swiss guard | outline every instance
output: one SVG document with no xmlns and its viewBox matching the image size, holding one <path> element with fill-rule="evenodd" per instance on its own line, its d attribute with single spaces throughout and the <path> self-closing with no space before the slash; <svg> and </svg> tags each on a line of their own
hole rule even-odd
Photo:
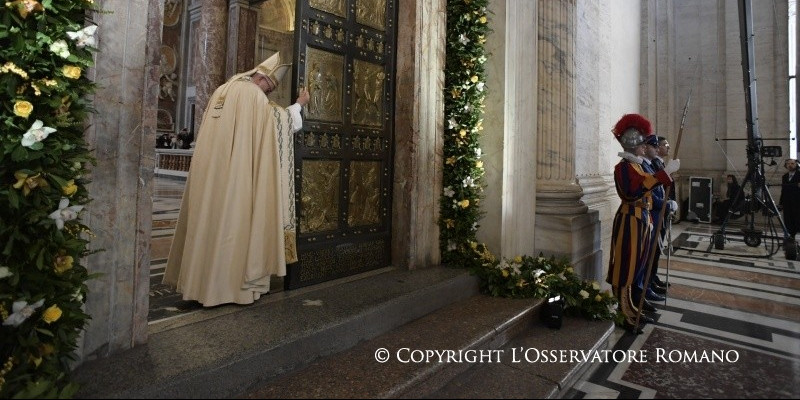
<svg viewBox="0 0 800 400">
<path fill-rule="evenodd" d="M 642 166 L 646 148 L 645 140 L 653 135 L 651 121 L 638 114 L 625 114 L 615 125 L 612 132 L 624 151 L 618 154 L 621 158 L 614 171 L 615 186 L 621 202 L 614 219 L 607 282 L 612 285 L 613 292 L 619 301 L 620 310 L 624 317 L 623 326 L 632 332 L 641 333 L 637 326 L 637 316 L 642 323 L 654 321 L 637 310 L 638 298 L 633 298 L 632 287 L 636 273 L 646 267 L 653 237 L 653 223 L 650 211 L 653 207 L 652 190 L 657 187 L 672 183 L 671 174 L 677 171 L 680 165 L 679 160 L 671 160 L 664 169 L 654 173 L 648 173 Z"/>
</svg>

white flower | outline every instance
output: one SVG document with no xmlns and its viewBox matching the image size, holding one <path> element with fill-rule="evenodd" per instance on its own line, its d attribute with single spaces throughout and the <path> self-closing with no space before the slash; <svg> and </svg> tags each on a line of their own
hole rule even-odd
<svg viewBox="0 0 800 400">
<path fill-rule="evenodd" d="M 598 282 L 594 281 L 592 281 L 592 287 L 593 289 L 598 291 L 600 290 L 600 286 Z"/>
<path fill-rule="evenodd" d="M 487 57 L 483 56 L 485 55 L 480 55 L 482 56 L 478 57 L 478 62 L 482 64 L 486 62 L 487 61 Z"/>
<path fill-rule="evenodd" d="M 475 149 L 476 157 L 480 158 L 482 153 L 482 152 L 481 148 L 477 148 Z"/>
<path fill-rule="evenodd" d="M 22 146 L 31 148 L 32 145 L 41 141 L 48 137 L 49 134 L 55 132 L 56 129 L 49 127 L 45 127 L 41 120 L 36 120 L 32 125 L 30 129 L 23 135 L 21 142 Z"/>
<path fill-rule="evenodd" d="M 68 45 L 65 40 L 58 40 L 50 45 L 50 51 L 65 59 L 69 57 L 70 53 L 68 47 Z"/>
<path fill-rule="evenodd" d="M 473 222 L 472 227 L 472 231 L 476 231 L 478 229 L 478 225 L 477 222 Z"/>
<path fill-rule="evenodd" d="M 449 251 L 453 251 L 457 249 L 457 246 L 455 242 L 451 240 L 448 240 L 447 250 Z"/>
<path fill-rule="evenodd" d="M 473 178 L 468 176 L 462 180 L 462 186 L 465 187 L 470 187 L 474 186 L 474 180 Z"/>
<path fill-rule="evenodd" d="M 456 128 L 460 126 L 455 120 L 454 118 L 450 118 L 448 121 L 448 129 L 452 129 Z"/>
<path fill-rule="evenodd" d="M 460 35 L 459 36 L 459 42 L 464 45 L 468 44 L 470 41 L 466 34 L 462 34 Z"/>
<path fill-rule="evenodd" d="M 473 110 L 473 106 L 470 104 L 466 104 L 464 107 L 464 111 L 467 113 L 471 112 Z"/>
<path fill-rule="evenodd" d="M 42 299 L 37 302 L 29 305 L 26 301 L 15 301 L 12 305 L 12 313 L 3 323 L 3 325 L 16 327 L 20 325 L 35 312 L 35 310 L 43 305 L 45 299 Z"/>
<path fill-rule="evenodd" d="M 536 269 L 538 270 L 533 271 L 533 274 L 535 278 L 537 278 L 546 273 L 545 272 L 545 271 L 541 269 Z"/>
<path fill-rule="evenodd" d="M 482 92 L 484 89 L 485 82 L 478 82 L 476 85 L 476 89 L 480 92 Z"/>
<path fill-rule="evenodd" d="M 448 186 L 444 188 L 443 193 L 446 197 L 453 197 L 453 196 L 455 193 L 453 189 L 449 186 Z"/>
<path fill-rule="evenodd" d="M 80 30 L 73 32 L 68 32 L 66 33 L 69 38 L 76 42 L 76 47 L 81 48 L 87 46 L 96 47 L 96 41 L 94 35 L 98 25 L 90 25 Z"/>
<path fill-rule="evenodd" d="M 11 273 L 9 268 L 5 266 L 1 266 L 3 267 L 0 267 L 0 279 L 2 279 L 13 275 L 13 273 Z"/>
<path fill-rule="evenodd" d="M 71 297 L 72 301 L 73 300 L 80 302 L 83 300 L 83 296 L 81 292 L 80 288 L 77 288 Z"/>
<path fill-rule="evenodd" d="M 59 230 L 63 229 L 65 221 L 66 222 L 77 218 L 78 214 L 84 207 L 79 205 L 73 206 L 69 206 L 69 199 L 62 197 L 59 205 L 59 209 L 50 214 L 49 217 L 54 220 Z"/>
<path fill-rule="evenodd" d="M 521 273 L 520 265 L 515 263 L 510 265 L 512 275 L 520 275 Z"/>
<path fill-rule="evenodd" d="M 589 293 L 584 290 L 581 290 L 579 293 L 580 296 L 585 299 L 588 298 L 589 294 Z"/>
</svg>

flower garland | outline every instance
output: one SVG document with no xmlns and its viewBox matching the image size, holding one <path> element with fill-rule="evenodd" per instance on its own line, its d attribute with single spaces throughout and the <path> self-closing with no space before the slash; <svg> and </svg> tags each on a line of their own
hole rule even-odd
<svg viewBox="0 0 800 400">
<path fill-rule="evenodd" d="M 541 254 L 537 257 L 525 256 L 518 256 L 512 259 L 497 260 L 483 244 L 472 245 L 475 257 L 480 261 L 480 265 L 471 267 L 471 272 L 479 277 L 481 291 L 490 295 L 515 298 L 546 298 L 557 296 L 564 300 L 565 312 L 569 315 L 579 315 L 590 319 L 603 320 L 616 320 L 621 323 L 621 314 L 616 313 L 617 300 L 610 290 L 603 290 L 598 282 L 584 280 L 579 277 L 566 259 L 545 258 Z"/>
<path fill-rule="evenodd" d="M 85 26 L 87 11 L 94 11 L 93 0 L 12 0 L 0 5 L 0 90 L 3 102 L 0 112 L 0 320 L 0 398 L 72 397 L 78 387 L 67 378 L 79 336 L 89 317 L 82 310 L 87 290 L 86 281 L 92 277 L 80 261 L 88 252 L 90 230 L 80 222 L 80 214 L 90 199 L 86 188 L 88 165 L 96 163 L 83 137 L 87 113 L 92 111 L 87 96 L 94 92 L 94 86 L 84 72 L 93 65 L 96 25 Z"/>
<path fill-rule="evenodd" d="M 445 119 L 443 191 L 440 203 L 440 247 L 443 263 L 461 265 L 475 260 L 469 243 L 475 243 L 478 223 L 483 214 L 479 208 L 483 189 L 484 170 L 479 138 L 482 127 L 485 92 L 485 63 L 487 59 L 484 47 L 488 31 L 487 0 L 449 0 L 447 4 L 447 16 L 445 74 Z"/>
<path fill-rule="evenodd" d="M 608 291 L 601 291 L 599 283 L 580 279 L 566 260 L 547 259 L 543 257 L 518 256 L 510 260 L 497 260 L 482 243 L 477 243 L 476 234 L 482 214 L 480 203 L 484 185 L 484 170 L 479 139 L 482 126 L 485 95 L 485 64 L 487 57 L 484 46 L 488 32 L 487 0 L 448 0 L 447 5 L 446 51 L 445 66 L 445 118 L 443 188 L 440 204 L 440 247 L 443 264 L 463 266 L 479 277 L 481 291 L 494 296 L 542 298 L 559 295 L 565 300 L 565 311 L 594 319 L 620 319 L 616 311 L 616 298 Z"/>
</svg>

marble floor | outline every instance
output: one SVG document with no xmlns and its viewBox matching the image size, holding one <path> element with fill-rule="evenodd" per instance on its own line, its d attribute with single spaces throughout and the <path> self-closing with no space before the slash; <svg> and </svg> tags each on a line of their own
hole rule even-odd
<svg viewBox="0 0 800 400">
<path fill-rule="evenodd" d="M 721 226 L 683 221 L 672 228 L 673 253 L 661 257 L 660 276 L 671 284 L 666 302 L 658 305 L 654 324 L 645 326 L 643 334 L 634 336 L 618 328 L 609 343 L 609 350 L 648 354 L 648 360 L 636 359 L 596 363 L 566 395 L 571 398 L 800 398 L 800 261 L 786 260 L 776 241 L 765 238 L 759 247 L 749 247 L 738 233 L 744 227 L 739 219 L 727 225 L 724 250 L 714 250 L 712 236 Z M 175 179 L 155 178 L 151 259 L 150 324 L 202 312 L 202 307 L 197 302 L 183 301 L 173 289 L 161 283 L 182 195 L 183 182 Z"/>
<path fill-rule="evenodd" d="M 714 249 L 711 235 L 719 231 L 720 225 L 682 222 L 674 226 L 673 252 L 668 261 L 662 256 L 659 273 L 662 280 L 668 279 L 671 284 L 665 304 L 654 303 L 659 311 L 652 315 L 657 322 L 645 327 L 643 335 L 634 335 L 618 329 L 608 347 L 616 351 L 633 351 L 647 356 L 597 364 L 567 394 L 572 398 L 800 398 L 800 262 L 786 259 L 781 248 L 771 255 L 778 243 L 765 239 L 758 248 L 747 246 L 740 234 L 743 225 L 726 226 L 726 242 L 723 250 Z"/>
</svg>

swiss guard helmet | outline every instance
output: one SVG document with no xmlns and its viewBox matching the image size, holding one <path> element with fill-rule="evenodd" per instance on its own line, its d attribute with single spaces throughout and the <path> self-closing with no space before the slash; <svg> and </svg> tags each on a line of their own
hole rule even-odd
<svg viewBox="0 0 800 400">
<path fill-rule="evenodd" d="M 625 150 L 632 149 L 645 142 L 645 139 L 651 136 L 655 136 L 652 132 L 652 126 L 649 120 L 639 114 L 632 113 L 623 115 L 615 125 L 612 131 L 615 137 L 620 143 Z"/>
</svg>

